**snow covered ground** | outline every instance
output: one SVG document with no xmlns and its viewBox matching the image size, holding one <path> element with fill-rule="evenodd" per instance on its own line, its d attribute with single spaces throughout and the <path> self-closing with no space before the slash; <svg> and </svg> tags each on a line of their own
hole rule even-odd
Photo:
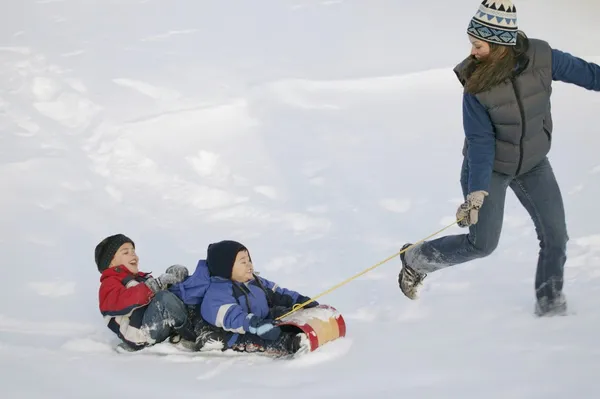
<svg viewBox="0 0 600 399">
<path fill-rule="evenodd" d="M 419 240 L 451 222 L 460 197 L 459 176 L 462 142 L 461 89 L 450 69 L 470 51 L 464 29 L 480 3 L 476 0 L 437 2 L 373 0 L 263 0 L 259 1 L 139 0 L 3 0 L 0 22 L 0 251 L 3 260 L 0 299 L 0 397 L 10 398 L 202 397 L 303 398 L 339 397 L 350 398 L 598 398 L 600 391 L 597 368 L 600 364 L 600 220 L 597 209 L 600 186 L 598 118 L 600 94 L 556 83 L 553 100 L 555 131 L 551 159 L 564 195 L 570 235 L 566 288 L 571 314 L 566 318 L 536 319 L 533 315 L 533 282 L 538 246 L 531 220 L 510 192 L 503 235 L 497 252 L 483 260 L 429 275 L 420 300 L 412 303 L 402 296 L 396 283 L 400 262 L 395 259 L 321 299 L 342 311 L 348 327 L 347 336 L 297 360 L 282 362 L 248 356 L 189 356 L 163 344 L 135 356 L 116 355 L 111 349 L 116 341 L 104 325 L 97 306 L 98 273 L 92 255 L 95 244 L 106 235 L 121 232 L 135 239 L 143 270 L 159 273 L 175 262 L 194 268 L 209 242 L 230 238 L 245 242 L 263 276 L 312 296 L 397 252 L 404 242 Z M 521 27 L 531 36 L 591 61 L 600 62 L 600 3 L 594 1 L 522 0 L 516 3 Z"/>
</svg>

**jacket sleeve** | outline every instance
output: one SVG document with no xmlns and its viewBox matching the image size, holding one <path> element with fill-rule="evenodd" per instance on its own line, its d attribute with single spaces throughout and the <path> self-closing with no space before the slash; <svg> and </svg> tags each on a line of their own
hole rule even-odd
<svg viewBox="0 0 600 399">
<path fill-rule="evenodd" d="M 122 284 L 120 280 L 116 277 L 112 277 L 102 281 L 99 291 L 99 300 L 100 310 L 103 316 L 114 316 L 127 315 L 137 308 L 147 305 L 154 295 L 151 289 L 141 282 L 128 288 Z"/>
<path fill-rule="evenodd" d="M 493 125 L 485 108 L 477 99 L 473 94 L 465 93 L 463 97 L 463 125 L 467 143 L 467 157 L 469 165 L 468 193 L 481 190 L 488 191 L 492 173 L 495 155 L 495 136 Z"/>
<path fill-rule="evenodd" d="M 587 62 L 582 59 L 565 52 L 556 49 L 552 49 L 552 76 L 553 80 L 574 84 L 589 90 L 600 91 L 600 67 L 596 64 Z"/>
<path fill-rule="evenodd" d="M 269 280 L 259 277 L 260 280 L 264 287 L 272 293 L 271 297 L 272 305 L 275 306 L 291 307 L 296 304 L 307 302 L 310 298 L 302 295 L 298 292 L 281 287 L 277 284 Z"/>
<path fill-rule="evenodd" d="M 254 315 L 245 311 L 236 301 L 232 293 L 230 285 L 222 284 L 213 285 L 207 290 L 201 305 L 201 314 L 203 319 L 215 326 L 231 332 L 242 334 L 248 332 L 250 319 Z"/>
<path fill-rule="evenodd" d="M 207 290 L 210 285 L 210 276 L 204 260 L 200 260 L 194 273 L 182 282 L 173 285 L 168 289 L 179 297 L 186 305 L 200 305 Z"/>
</svg>

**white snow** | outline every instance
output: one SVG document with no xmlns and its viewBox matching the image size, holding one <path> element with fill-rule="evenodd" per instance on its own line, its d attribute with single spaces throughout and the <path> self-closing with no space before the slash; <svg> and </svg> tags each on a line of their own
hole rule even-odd
<svg viewBox="0 0 600 399">
<path fill-rule="evenodd" d="M 147 37 L 147 38 L 142 39 L 142 41 L 158 41 L 170 38 L 172 36 L 182 35 L 194 33 L 198 30 L 195 29 L 186 29 L 182 30 L 174 30 L 159 34 Z"/>
<path fill-rule="evenodd" d="M 33 106 L 43 115 L 49 118 L 57 121 L 69 128 L 84 128 L 88 126 L 92 118 L 102 109 L 89 100 L 75 93 L 63 93 L 54 101 L 42 101 L 34 103 Z"/>
<path fill-rule="evenodd" d="M 156 100 L 163 99 L 169 101 L 175 100 L 179 97 L 179 93 L 172 91 L 156 87 L 148 83 L 130 79 L 122 78 L 113 79 L 113 82 L 119 85 L 130 88 L 139 92 Z"/>
<path fill-rule="evenodd" d="M 392 212 L 400 213 L 404 213 L 410 210 L 411 205 L 410 200 L 406 199 L 382 199 L 380 202 L 381 207 L 388 210 Z"/>
<path fill-rule="evenodd" d="M 271 186 L 260 185 L 262 186 L 258 186 L 254 187 L 254 191 L 261 194 L 270 199 L 274 200 L 278 199 L 279 195 L 276 188 L 275 188 Z"/>
<path fill-rule="evenodd" d="M 408 301 L 397 288 L 397 257 L 318 300 L 333 306 L 346 318 L 347 336 L 290 362 L 249 355 L 191 354 L 165 343 L 138 354 L 117 354 L 113 349 L 117 341 L 97 310 L 99 275 L 91 252 L 104 236 L 121 231 L 135 240 L 142 270 L 158 273 L 176 262 L 193 269 L 209 243 L 229 237 L 247 244 L 261 276 L 314 296 L 397 252 L 406 241 L 417 241 L 451 223 L 462 195 L 459 182 L 463 140 L 460 85 L 450 69 L 470 51 L 465 28 L 480 0 L 441 2 L 397 1 L 283 0 L 274 2 L 164 1 L 125 0 L 100 2 L 21 0 L 0 16 L 3 35 L 0 44 L 0 246 L 3 282 L 0 297 L 0 397 L 13 398 L 204 397 L 311 398 L 596 398 L 599 394 L 600 268 L 599 171 L 597 118 L 600 94 L 562 83 L 555 83 L 552 103 L 554 131 L 551 161 L 563 192 L 570 237 L 565 287 L 571 313 L 565 317 L 539 320 L 533 316 L 533 282 L 539 247 L 531 219 L 509 189 L 503 234 L 497 251 L 486 259 L 430 274 L 417 302 Z M 529 36 L 547 39 L 552 46 L 597 63 L 600 2 L 516 1 L 520 26 Z M 457 226 L 442 234 L 462 233 Z"/>
<path fill-rule="evenodd" d="M 36 292 L 38 295 L 50 297 L 54 297 L 69 296 L 74 294 L 75 292 L 76 283 L 71 281 L 67 281 L 65 282 L 31 282 L 28 284 L 29 288 Z"/>
</svg>

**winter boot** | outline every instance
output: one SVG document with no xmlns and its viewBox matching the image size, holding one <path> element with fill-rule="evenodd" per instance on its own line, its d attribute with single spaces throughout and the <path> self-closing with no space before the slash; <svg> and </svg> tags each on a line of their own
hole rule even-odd
<svg viewBox="0 0 600 399">
<path fill-rule="evenodd" d="M 265 351 L 266 341 L 256 335 L 247 333 L 245 334 L 240 334 L 237 339 L 235 343 L 231 347 L 234 351 L 241 352 L 254 353 L 258 352 L 260 353 Z"/>
<path fill-rule="evenodd" d="M 215 327 L 207 323 L 202 323 L 202 325 L 199 323 L 196 330 L 197 334 L 196 346 L 198 351 L 224 350 L 227 333 L 226 331 L 220 328 Z"/>
<path fill-rule="evenodd" d="M 297 354 L 301 354 L 306 353 L 310 351 L 310 343 L 308 337 L 305 333 L 298 333 L 293 337 L 292 344 L 292 353 Z"/>
<path fill-rule="evenodd" d="M 297 353 L 304 353 L 309 351 L 309 342 L 305 333 L 282 333 L 278 339 L 274 341 L 268 341 L 265 347 L 265 352 L 274 357 L 287 357 L 295 355 Z"/>
<path fill-rule="evenodd" d="M 402 267 L 400 272 L 398 278 L 399 287 L 405 296 L 412 300 L 416 299 L 417 295 L 418 287 L 420 286 L 427 275 L 423 273 L 419 273 L 407 265 L 405 258 L 405 252 L 401 252 L 400 256 Z M 413 245 L 407 242 L 401 249 L 403 251 L 411 245 Z"/>
<path fill-rule="evenodd" d="M 120 353 L 135 352 L 139 351 L 140 350 L 144 348 L 141 346 L 136 348 L 136 347 L 131 346 L 128 344 L 124 342 L 122 342 L 118 344 L 116 348 L 116 351 Z"/>
<path fill-rule="evenodd" d="M 567 305 L 565 296 L 561 293 L 557 298 L 551 299 L 545 297 L 539 298 L 536 302 L 535 308 L 534 312 L 536 316 L 541 317 L 547 317 L 560 315 L 563 316 L 567 314 Z"/>
<path fill-rule="evenodd" d="M 186 319 L 186 322 L 182 326 L 173 328 L 180 339 L 178 341 L 176 336 L 170 336 L 170 342 L 173 343 L 177 342 L 187 349 L 194 351 L 197 351 L 197 335 L 194 330 L 193 326 L 189 319 Z"/>
<path fill-rule="evenodd" d="M 266 355 L 276 358 L 289 357 L 298 352 L 303 352 L 308 351 L 308 339 L 304 333 L 299 334 L 283 332 L 276 340 L 272 341 L 265 340 L 253 334 L 248 334 L 240 335 L 237 341 L 232 348 L 232 350 L 250 353 L 258 353 Z"/>
<path fill-rule="evenodd" d="M 226 342 L 228 333 L 224 330 L 213 326 L 208 323 L 199 315 L 198 306 L 196 305 L 186 305 L 189 323 L 193 326 L 193 332 L 196 337 L 194 341 L 182 342 L 183 346 L 191 350 L 197 351 L 206 350 L 223 350 Z"/>
</svg>

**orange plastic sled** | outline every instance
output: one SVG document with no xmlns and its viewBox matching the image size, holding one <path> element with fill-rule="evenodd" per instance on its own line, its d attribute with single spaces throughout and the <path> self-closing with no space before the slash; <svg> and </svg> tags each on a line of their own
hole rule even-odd
<svg viewBox="0 0 600 399">
<path fill-rule="evenodd" d="M 311 352 L 329 342 L 345 336 L 346 332 L 346 326 L 345 321 L 341 314 L 334 308 L 328 305 L 322 304 L 313 308 L 303 308 L 288 315 L 281 319 L 278 324 L 282 329 L 290 331 L 298 329 L 305 333 L 309 340 Z"/>
</svg>

